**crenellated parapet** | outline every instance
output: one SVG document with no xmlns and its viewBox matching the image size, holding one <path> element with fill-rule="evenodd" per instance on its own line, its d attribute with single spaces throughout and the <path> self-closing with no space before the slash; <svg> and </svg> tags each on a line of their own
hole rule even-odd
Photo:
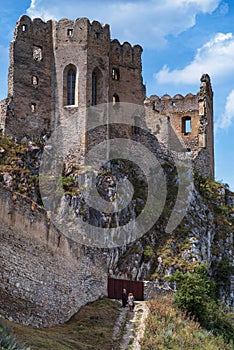
<svg viewBox="0 0 234 350">
<path fill-rule="evenodd" d="M 40 35 L 48 35 L 48 33 L 51 33 L 52 20 L 45 22 L 42 19 L 38 18 L 32 19 L 26 15 L 22 15 L 19 19 L 16 24 L 16 25 L 14 33 L 14 40 L 20 40 L 25 41 L 30 39 L 36 39 L 36 37 L 34 36 L 40 37 Z"/>
<path fill-rule="evenodd" d="M 164 94 L 160 99 L 160 97 L 156 95 L 152 95 L 148 98 L 145 101 L 145 106 L 154 110 L 159 113 L 164 114 L 179 113 L 177 112 L 184 113 L 189 113 L 193 110 L 198 108 L 199 93 L 195 95 L 189 93 L 184 96 L 180 94 L 177 94 L 172 97 L 168 94 Z"/>
<path fill-rule="evenodd" d="M 76 20 L 72 20 L 65 18 L 60 19 L 59 21 L 51 20 L 46 22 L 39 18 L 31 19 L 28 15 L 24 15 L 17 21 L 14 33 L 14 40 L 21 39 L 32 38 L 32 36 L 35 32 L 40 38 L 40 34 L 48 34 L 48 31 L 51 31 L 51 26 L 53 25 L 55 29 L 58 39 L 62 40 L 62 39 L 66 40 L 75 41 L 80 40 L 86 31 L 86 36 L 89 35 L 101 39 L 106 40 L 110 40 L 110 30 L 108 24 L 102 24 L 98 21 L 94 21 L 90 22 L 88 18 L 77 18 Z"/>
<path fill-rule="evenodd" d="M 113 63 L 123 65 L 129 65 L 136 68 L 141 68 L 141 57 L 143 50 L 141 46 L 137 45 L 131 46 L 131 44 L 125 41 L 122 45 L 117 39 L 115 39 L 111 41 L 110 49 L 110 53 L 112 60 Z"/>
<path fill-rule="evenodd" d="M 99 39 L 99 41 L 106 41 L 110 40 L 110 30 L 108 24 L 102 24 L 98 21 L 94 21 L 90 22 L 88 18 L 78 18 L 74 21 L 66 18 L 62 18 L 57 22 L 53 20 L 55 30 L 55 34 L 57 41 L 61 41 L 69 43 L 76 42 L 81 43 L 89 38 L 93 38 L 94 40 Z"/>
<path fill-rule="evenodd" d="M 89 35 L 96 39 L 103 40 L 110 40 L 110 28 L 108 24 L 101 24 L 101 23 L 97 21 L 93 21 L 89 23 Z"/>
</svg>

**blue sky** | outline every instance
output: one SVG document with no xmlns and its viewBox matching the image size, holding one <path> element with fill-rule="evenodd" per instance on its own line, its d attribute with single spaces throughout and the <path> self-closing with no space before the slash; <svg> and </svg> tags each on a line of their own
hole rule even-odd
<svg viewBox="0 0 234 350">
<path fill-rule="evenodd" d="M 147 90 L 147 96 L 154 94 L 161 96 L 166 93 L 173 96 L 177 93 L 185 94 L 199 92 L 200 76 L 204 73 L 210 74 L 214 95 L 215 150 L 216 180 L 229 184 L 231 189 L 234 190 L 234 54 L 234 2 L 230 0 L 131 0 L 127 1 L 121 0 L 71 0 L 67 1 L 61 0 L 8 0 L 7 3 L 1 0 L 0 5 L 0 100 L 7 96 L 7 78 L 9 62 L 9 43 L 12 39 L 15 24 L 21 14 L 26 14 L 33 18 L 40 17 L 46 20 L 51 19 L 87 17 L 91 20 L 95 19 L 101 22 L 110 24 L 112 38 L 117 38 L 120 42 L 128 41 L 132 44 L 140 44 L 143 48 L 143 77 Z"/>
</svg>

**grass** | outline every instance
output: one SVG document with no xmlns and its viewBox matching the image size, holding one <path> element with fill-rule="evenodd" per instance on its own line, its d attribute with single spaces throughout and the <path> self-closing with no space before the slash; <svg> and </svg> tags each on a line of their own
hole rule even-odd
<svg viewBox="0 0 234 350">
<path fill-rule="evenodd" d="M 199 323 L 192 320 L 174 306 L 172 295 L 162 296 L 158 295 L 157 298 L 148 303 L 149 309 L 149 313 L 146 321 L 146 325 L 144 337 L 141 342 L 141 350 L 151 350 L 155 349 L 160 350 L 166 350 L 170 349 L 179 350 L 183 349 L 186 350 L 229 350 L 233 349 L 230 345 L 226 344 L 222 338 L 212 335 L 212 333 L 202 329 Z"/>
<path fill-rule="evenodd" d="M 7 321 L 5 322 L 12 327 L 14 335 L 21 344 L 24 344 L 32 350 L 100 350 L 111 350 L 112 346 L 112 340 L 113 328 L 120 311 L 120 304 L 107 298 L 103 298 L 98 300 L 83 307 L 67 322 L 65 324 L 56 326 L 49 328 L 38 329 L 33 327 L 21 325 Z"/>
</svg>

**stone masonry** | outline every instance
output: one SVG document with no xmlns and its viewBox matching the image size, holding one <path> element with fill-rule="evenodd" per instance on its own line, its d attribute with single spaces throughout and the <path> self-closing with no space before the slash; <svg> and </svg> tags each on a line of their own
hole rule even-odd
<svg viewBox="0 0 234 350">
<path fill-rule="evenodd" d="M 63 19 L 57 22 L 52 20 L 44 22 L 40 19 L 33 20 L 24 15 L 17 22 L 13 40 L 10 47 L 10 61 L 7 98 L 0 102 L 0 134 L 18 139 L 36 140 L 53 132 L 57 126 L 64 126 L 68 118 L 77 116 L 76 127 L 78 131 L 78 155 L 81 159 L 87 149 L 98 141 L 105 140 L 108 134 L 117 137 L 121 134 L 138 142 L 138 135 L 132 136 L 132 128 L 123 125 L 110 127 L 108 131 L 103 127 L 87 136 L 86 129 L 87 115 L 77 113 L 81 110 L 91 106 L 98 109 L 99 104 L 108 102 L 117 107 L 119 101 L 137 105 L 142 112 L 138 116 L 137 126 L 144 125 L 148 130 L 139 141 L 148 140 L 148 144 L 154 145 L 155 154 L 161 153 L 160 145 L 171 148 L 171 130 L 173 130 L 184 147 L 184 152 L 190 156 L 197 172 L 210 177 L 214 177 L 213 132 L 213 94 L 209 76 L 206 74 L 201 77 L 200 91 L 195 95 L 191 94 L 159 97 L 155 95 L 146 99 L 145 87 L 142 82 L 142 64 L 141 60 L 142 48 L 138 45 L 132 46 L 127 42 L 120 44 L 118 40 L 110 38 L 109 25 L 103 25 L 95 21 L 91 22 L 86 18 L 79 18 L 74 21 Z M 0 259 L 1 263 L 0 276 L 0 316 L 12 319 L 17 322 L 38 326 L 48 326 L 66 321 L 83 305 L 107 294 L 108 258 L 101 249 L 92 249 L 72 241 L 56 229 L 45 210 L 35 205 L 27 198 L 3 188 L 0 192 L 0 215 L 1 225 L 0 232 L 1 246 Z M 69 143 L 69 130 L 66 138 Z"/>
<path fill-rule="evenodd" d="M 120 44 L 118 40 L 110 38 L 110 30 L 109 25 L 103 25 L 96 21 L 91 22 L 86 18 L 78 18 L 74 21 L 62 18 L 59 22 L 52 20 L 45 22 L 38 18 L 33 20 L 24 15 L 19 20 L 16 25 L 14 36 L 10 49 L 10 63 L 8 85 L 8 98 L 2 101 L 0 105 L 0 127 L 6 136 L 13 136 L 21 139 L 26 136 L 30 138 L 40 137 L 53 131 L 57 125 L 61 125 L 71 116 L 77 116 L 79 153 L 81 159 L 88 147 L 86 132 L 86 115 L 78 112 L 85 108 L 103 103 L 111 103 L 126 102 L 139 105 L 145 104 L 145 121 L 149 131 L 162 143 L 169 145 L 170 139 L 169 124 L 184 145 L 184 150 L 193 160 L 195 169 L 203 175 L 214 177 L 213 115 L 213 95 L 209 76 L 205 73 L 201 78 L 201 85 L 200 90 L 196 95 L 188 94 L 184 97 L 178 94 L 173 97 L 165 95 L 160 98 L 156 95 L 146 99 L 145 87 L 142 82 L 142 65 L 141 60 L 142 48 L 138 45 L 132 46 L 126 42 Z"/>
<path fill-rule="evenodd" d="M 1 222 L 0 233 L 1 244 L 0 259 L 1 264 L 0 277 L 0 315 L 20 323 L 33 325 L 38 327 L 50 326 L 54 324 L 63 323 L 67 320 L 83 305 L 107 294 L 107 271 L 105 255 L 100 251 L 93 250 L 71 241 L 59 232 L 51 222 L 44 210 L 38 207 L 32 208 L 32 202 L 17 194 L 12 195 L 11 191 L 0 189 L 0 218 Z"/>
<path fill-rule="evenodd" d="M 171 138 L 170 133 L 172 129 L 174 130 L 183 145 L 185 153 L 191 156 L 194 164 L 194 169 L 199 173 L 209 177 L 214 177 L 214 154 L 213 131 L 213 94 L 209 76 L 205 73 L 201 78 L 201 82 L 200 91 L 195 95 L 189 93 L 185 97 L 179 94 L 172 97 L 168 95 L 164 95 L 160 99 L 156 94 L 145 100 L 146 116 L 146 123 L 151 133 L 156 136 L 160 143 L 165 144 L 173 152 L 173 145 L 170 144 Z"/>
</svg>

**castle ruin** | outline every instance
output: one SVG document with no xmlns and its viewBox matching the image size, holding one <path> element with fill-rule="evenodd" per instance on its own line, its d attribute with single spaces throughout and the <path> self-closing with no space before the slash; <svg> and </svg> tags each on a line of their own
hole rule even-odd
<svg viewBox="0 0 234 350">
<path fill-rule="evenodd" d="M 8 97 L 0 103 L 0 126 L 5 136 L 11 136 L 21 139 L 25 136 L 31 138 L 49 134 L 67 118 L 76 114 L 79 109 L 108 102 L 113 104 L 124 102 L 145 106 L 145 122 L 150 132 L 162 143 L 167 145 L 170 141 L 170 133 L 168 127 L 170 125 L 184 145 L 186 154 L 191 156 L 195 170 L 204 175 L 214 177 L 213 106 L 213 94 L 209 76 L 205 73 L 201 78 L 201 85 L 200 90 L 196 95 L 188 94 L 184 97 L 178 94 L 173 97 L 165 95 L 160 98 L 156 95 L 146 99 L 146 92 L 142 80 L 142 63 L 141 59 L 142 49 L 139 45 L 132 46 L 126 42 L 120 44 L 118 40 L 110 38 L 110 32 L 109 25 L 103 25 L 96 21 L 91 22 L 86 18 L 79 18 L 74 21 L 66 19 L 62 19 L 58 22 L 51 20 L 44 22 L 39 18 L 32 20 L 24 14 L 16 24 L 14 39 L 11 43 L 10 50 L 10 63 L 8 83 Z M 84 153 L 87 147 L 85 118 L 80 118 L 78 122 L 80 134 L 81 153 Z"/>
<path fill-rule="evenodd" d="M 200 89 L 195 95 L 189 93 L 185 96 L 178 94 L 173 97 L 166 95 L 160 97 L 153 95 L 147 98 L 142 79 L 142 48 L 138 45 L 132 46 L 128 43 L 120 44 L 117 39 L 111 41 L 109 27 L 82 17 L 74 21 L 66 19 L 44 22 L 40 19 L 31 20 L 28 16 L 22 16 L 16 24 L 14 38 L 10 48 L 10 62 L 7 99 L 0 101 L 0 127 L 3 135 L 22 140 L 25 136 L 28 140 L 50 134 L 69 117 L 79 115 L 79 109 L 106 103 L 118 106 L 118 102 L 125 102 L 141 106 L 144 110 L 142 123 L 146 125 L 149 135 L 159 142 L 152 143 L 172 150 L 171 134 L 172 130 L 184 146 L 184 153 L 191 158 L 196 172 L 214 178 L 213 105 L 213 94 L 209 76 L 206 74 L 202 75 Z M 75 242 L 61 233 L 51 221 L 45 209 L 38 206 L 32 210 L 31 200 L 20 194 L 14 195 L 10 188 L 1 188 L 0 195 L 1 240 L 3 247 L 0 257 L 3 261 L 0 294 L 3 301 L 0 311 L 1 315 L 19 322 L 39 326 L 48 326 L 66 321 L 84 304 L 107 294 L 107 275 L 138 279 L 147 276 L 150 268 L 149 261 L 143 262 L 144 248 L 143 243 L 139 242 L 134 252 L 129 253 L 130 258 L 125 269 L 119 264 L 118 270 L 113 268 L 124 254 L 126 248 L 106 251 L 90 248 Z M 193 224 L 186 234 L 192 242 L 191 256 L 199 261 L 211 259 L 211 248 L 215 231 L 214 219 L 206 204 L 202 202 L 201 196 L 196 196 L 191 203 L 187 215 L 187 221 Z M 80 131 L 80 141 L 83 154 L 88 147 L 85 119 L 78 119 L 77 124 Z M 148 244 L 156 240 L 160 231 L 165 238 L 165 222 L 159 224 L 151 234 Z M 222 244 L 227 251 L 232 238 L 226 237 Z M 144 142 L 144 137 L 140 138 L 134 137 L 135 141 Z M 129 268 L 131 276 L 127 274 Z"/>
</svg>

